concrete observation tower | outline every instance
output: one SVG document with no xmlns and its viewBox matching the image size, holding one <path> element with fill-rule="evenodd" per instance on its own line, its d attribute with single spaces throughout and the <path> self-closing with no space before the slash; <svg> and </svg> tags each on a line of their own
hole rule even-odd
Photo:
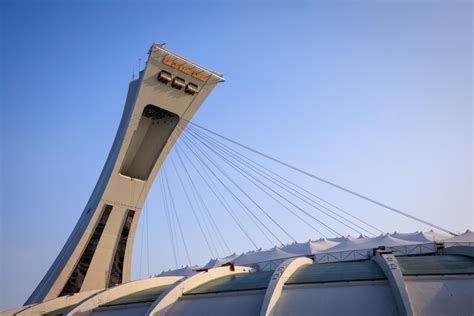
<svg viewBox="0 0 474 316">
<path fill-rule="evenodd" d="M 219 82 L 224 80 L 222 76 L 187 60 L 169 51 L 159 44 L 153 44 L 144 70 L 140 72 L 139 78 L 130 83 L 123 113 L 115 139 L 98 181 L 75 227 L 55 261 L 27 301 L 25 305 L 39 303 L 62 296 L 84 291 L 107 288 L 130 281 L 132 253 L 138 221 L 149 190 L 162 164 L 180 133 L 176 128 L 182 118 L 184 123 L 191 119 L 209 94 Z M 171 138 L 172 133 L 176 133 L 176 138 Z"/>
</svg>

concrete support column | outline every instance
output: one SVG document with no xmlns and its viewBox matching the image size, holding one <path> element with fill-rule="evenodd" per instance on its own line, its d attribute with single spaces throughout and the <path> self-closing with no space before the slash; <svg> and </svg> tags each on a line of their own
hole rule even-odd
<svg viewBox="0 0 474 316">
<path fill-rule="evenodd" d="M 313 264 L 313 261 L 311 259 L 304 257 L 297 258 L 292 258 L 285 261 L 277 268 L 273 274 L 268 286 L 264 299 L 260 312 L 260 316 L 266 316 L 271 315 L 273 310 L 281 295 L 283 287 L 285 283 L 292 274 L 301 267 L 309 264 Z"/>
<path fill-rule="evenodd" d="M 382 270 L 388 279 L 391 290 L 394 297 L 399 315 L 405 315 L 410 316 L 414 315 L 407 289 L 406 288 L 403 276 L 396 258 L 392 253 L 384 252 L 378 250 L 372 258 L 379 266 Z"/>
</svg>

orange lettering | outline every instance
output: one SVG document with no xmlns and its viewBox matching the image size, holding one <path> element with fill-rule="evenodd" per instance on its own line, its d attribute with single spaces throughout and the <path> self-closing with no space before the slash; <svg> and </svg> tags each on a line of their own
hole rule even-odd
<svg viewBox="0 0 474 316">
<path fill-rule="evenodd" d="M 169 58 L 168 57 L 164 57 L 162 63 L 172 68 L 176 69 L 178 68 L 178 64 Z"/>
<path fill-rule="evenodd" d="M 180 65 L 173 60 L 166 56 L 164 57 L 163 58 L 162 63 L 170 67 L 178 70 L 183 73 L 191 76 L 201 81 L 206 81 L 210 77 L 202 73 L 197 73 L 192 71 L 192 69 L 184 65 L 185 64 Z"/>
<path fill-rule="evenodd" d="M 192 75 L 193 73 L 193 71 L 189 68 L 183 65 L 182 65 L 180 66 L 179 66 L 178 70 L 188 75 Z"/>
<path fill-rule="evenodd" d="M 193 77 L 201 81 L 206 81 L 209 77 L 201 73 L 197 73 L 193 72 L 192 74 L 192 78 Z"/>
</svg>

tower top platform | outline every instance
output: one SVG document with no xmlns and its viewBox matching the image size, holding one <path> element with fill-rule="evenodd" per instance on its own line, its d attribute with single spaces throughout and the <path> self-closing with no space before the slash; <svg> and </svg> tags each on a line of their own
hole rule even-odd
<svg viewBox="0 0 474 316">
<path fill-rule="evenodd" d="M 225 81 L 223 74 L 210 70 L 187 59 L 165 48 L 165 44 L 153 43 L 150 49 L 149 54 L 153 54 L 155 53 L 163 56 L 163 63 L 173 68 L 183 72 L 189 75 L 189 74 L 197 79 L 204 79 L 211 76 L 221 81 Z"/>
</svg>

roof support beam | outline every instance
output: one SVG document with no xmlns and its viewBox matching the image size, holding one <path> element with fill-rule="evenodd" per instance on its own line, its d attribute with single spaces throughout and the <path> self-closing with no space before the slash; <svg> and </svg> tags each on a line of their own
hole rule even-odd
<svg viewBox="0 0 474 316">
<path fill-rule="evenodd" d="M 67 316 L 75 315 L 79 314 L 84 315 L 88 315 L 92 314 L 93 310 L 99 306 L 136 292 L 141 291 L 160 286 L 170 285 L 178 281 L 183 277 L 180 276 L 170 276 L 166 277 L 160 277 L 144 279 L 131 282 L 116 286 L 99 292 L 78 304 L 75 307 L 68 311 Z"/>
<path fill-rule="evenodd" d="M 49 313 L 66 307 L 75 305 L 95 294 L 104 290 L 92 290 L 90 291 L 80 292 L 73 295 L 69 295 L 63 296 L 41 303 L 32 306 L 20 312 L 15 314 L 20 316 L 35 315 L 41 315 Z"/>
<path fill-rule="evenodd" d="M 413 316 L 414 315 L 407 289 L 406 288 L 403 276 L 396 258 L 392 253 L 385 252 L 377 250 L 375 255 L 371 259 L 376 262 L 382 270 L 388 279 L 391 290 L 394 297 L 397 308 L 399 315 Z"/>
<path fill-rule="evenodd" d="M 252 271 L 252 269 L 248 267 L 238 266 L 225 266 L 216 268 L 194 274 L 177 282 L 160 295 L 151 306 L 145 315 L 164 315 L 179 298 L 182 297 L 185 292 L 210 281 L 218 278 L 234 274 L 243 273 Z"/>
<path fill-rule="evenodd" d="M 260 312 L 260 316 L 267 316 L 271 315 L 274 308 L 280 297 L 285 283 L 292 274 L 301 267 L 309 264 L 313 264 L 312 260 L 306 257 L 300 257 L 296 258 L 292 258 L 285 261 L 277 268 L 273 274 L 268 286 L 263 302 Z"/>
<path fill-rule="evenodd" d="M 29 304 L 31 305 L 27 305 L 18 307 L 11 308 L 11 309 L 0 312 L 0 316 L 5 316 L 18 315 L 16 314 L 27 309 L 35 305 L 36 304 Z"/>
</svg>

